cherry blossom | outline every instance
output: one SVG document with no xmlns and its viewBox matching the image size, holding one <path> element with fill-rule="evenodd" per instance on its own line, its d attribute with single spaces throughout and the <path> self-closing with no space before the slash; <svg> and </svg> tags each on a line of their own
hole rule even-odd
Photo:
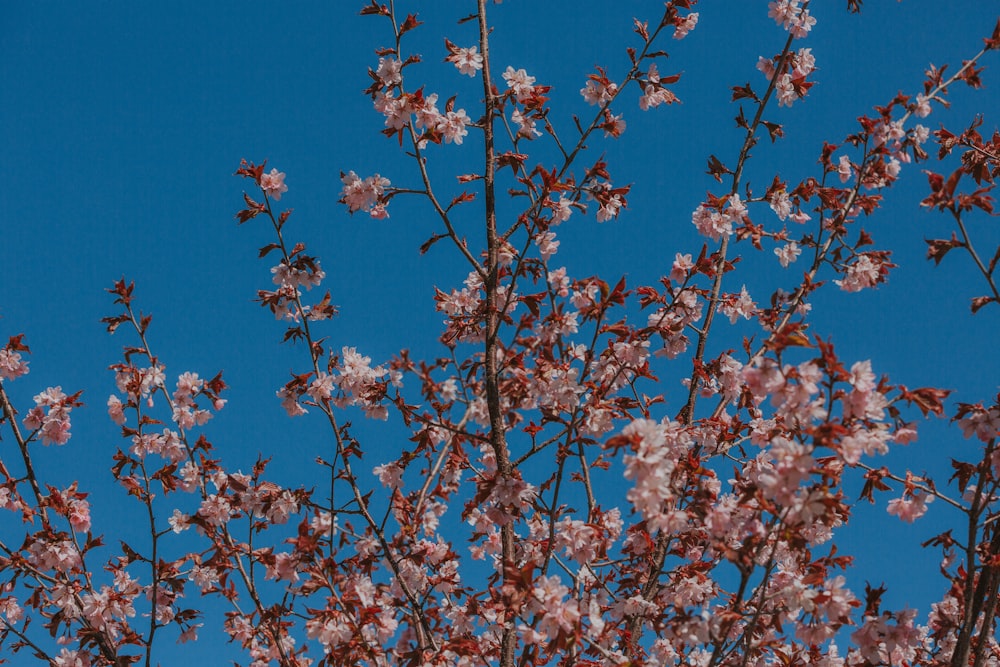
<svg viewBox="0 0 1000 667">
<path fill-rule="evenodd" d="M 260 186 L 268 196 L 272 198 L 276 201 L 280 200 L 283 193 L 287 192 L 288 188 L 284 183 L 285 173 L 273 168 L 270 172 L 262 174 L 260 178 Z"/>
<path fill-rule="evenodd" d="M 455 64 L 460 73 L 470 76 L 475 76 L 477 72 L 481 70 L 483 66 L 483 58 L 481 54 L 477 53 L 478 47 L 474 45 L 466 48 L 455 48 L 447 58 L 446 60 Z"/>
<path fill-rule="evenodd" d="M 28 373 L 28 362 L 22 360 L 21 354 L 6 348 L 0 348 L 0 378 L 7 380 L 13 380 Z"/>
<path fill-rule="evenodd" d="M 371 213 L 380 204 L 384 205 L 383 197 L 390 184 L 389 180 L 377 174 L 367 177 L 363 180 L 352 171 L 341 177 L 343 185 L 341 193 L 342 200 L 348 207 L 351 213 L 361 210 Z"/>
<path fill-rule="evenodd" d="M 508 66 L 502 76 L 508 87 L 514 94 L 518 101 L 522 102 L 534 92 L 535 77 L 529 76 L 523 68 L 516 70 L 511 66 Z"/>
</svg>

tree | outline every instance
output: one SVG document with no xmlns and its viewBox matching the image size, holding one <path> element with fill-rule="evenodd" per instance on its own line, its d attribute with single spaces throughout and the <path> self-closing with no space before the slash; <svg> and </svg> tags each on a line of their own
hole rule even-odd
<svg viewBox="0 0 1000 667">
<path fill-rule="evenodd" d="M 877 361 L 840 359 L 833 342 L 813 325 L 812 306 L 828 291 L 839 299 L 886 283 L 895 259 L 863 226 L 905 170 L 936 159 L 948 176 L 929 170 L 924 207 L 951 214 L 956 233 L 926 242 L 936 264 L 953 250 L 968 256 L 983 282 L 969 288 L 973 314 L 988 318 L 1000 303 L 994 276 L 1000 248 L 988 256 L 971 225 L 992 210 L 991 191 L 1000 169 L 1000 134 L 984 139 L 981 118 L 959 133 L 914 123 L 946 105 L 950 88 L 981 86 L 982 61 L 1000 46 L 1000 24 L 960 66 L 929 68 L 920 92 L 897 95 L 865 117 L 848 137 L 820 147 L 818 168 L 796 182 L 763 165 L 764 185 L 747 177 L 754 154 L 785 136 L 774 106 L 800 107 L 816 80 L 816 61 L 805 41 L 816 23 L 809 1 L 775 0 L 767 13 L 785 32 L 778 54 L 758 60 L 761 79 L 730 87 L 740 144 L 706 161 L 713 188 L 689 214 L 702 242 L 664 254 L 665 276 L 651 284 L 576 275 L 556 263 L 561 225 L 610 223 L 627 212 L 635 185 L 621 185 L 611 160 L 593 149 L 624 134 L 628 104 L 656 114 L 677 103 L 682 71 L 667 59 L 667 44 L 699 28 L 692 0 L 670 0 L 655 20 L 636 20 L 622 75 L 597 66 L 580 91 L 590 115 L 561 118 L 554 90 L 524 69 L 495 62 L 487 3 L 479 0 L 475 13 L 459 21 L 478 36 L 474 43 L 443 40 L 443 61 L 481 84 L 479 108 L 466 96 L 443 99 L 420 79 L 424 63 L 406 44 L 424 27 L 418 17 L 372 1 L 360 12 L 387 31 L 366 91 L 409 172 L 396 177 L 341 172 L 341 205 L 383 221 L 403 198 L 415 198 L 435 215 L 420 253 L 448 253 L 465 267 L 464 284 L 435 288 L 434 306 L 444 319 L 435 356 L 420 360 L 404 350 L 383 365 L 323 332 L 337 297 L 280 200 L 290 190 L 279 168 L 245 160 L 236 171 L 246 189 L 237 218 L 245 233 L 270 234 L 258 256 L 271 262 L 272 285 L 256 294 L 302 360 L 276 395 L 289 417 L 320 420 L 326 432 L 314 449 L 320 474 L 299 487 L 276 483 L 268 474 L 274 452 L 263 452 L 248 474 L 228 466 L 211 441 L 211 420 L 227 403 L 227 382 L 188 371 L 168 380 L 149 315 L 138 309 L 135 285 L 122 278 L 110 290 L 117 310 L 103 320 L 109 332 L 129 335 L 106 409 L 123 436 L 111 473 L 147 523 L 141 543 L 92 526 L 87 481 L 52 487 L 34 465 L 40 446 L 66 444 L 81 395 L 49 386 L 24 407 L 11 394 L 28 372 L 26 336 L 14 334 L 0 352 L 0 401 L 5 438 L 18 446 L 0 464 L 0 504 L 24 526 L 4 528 L 0 636 L 9 655 L 63 665 L 154 664 L 160 643 L 223 631 L 256 665 L 359 664 L 658 664 L 987 665 L 1000 659 L 995 622 L 1000 584 L 998 397 L 949 404 L 945 388 L 905 386 L 877 374 Z M 926 542 L 942 553 L 938 600 L 922 613 L 885 604 L 885 586 L 857 587 L 837 539 L 855 514 L 857 500 L 888 502 L 887 520 L 916 521 L 936 502 L 950 526 Z M 935 475 L 882 465 L 881 456 L 916 439 L 919 416 L 949 417 L 980 449 Z M 373 447 L 350 422 L 362 413 L 405 428 L 371 474 Z M 476 150 L 478 165 L 442 177 L 449 143 Z M 770 295 L 741 283 L 767 259 Z"/>
</svg>

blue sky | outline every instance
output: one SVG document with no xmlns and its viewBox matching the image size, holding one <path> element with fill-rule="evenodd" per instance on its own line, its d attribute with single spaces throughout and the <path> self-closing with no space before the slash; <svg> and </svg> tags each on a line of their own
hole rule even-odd
<svg viewBox="0 0 1000 667">
<path fill-rule="evenodd" d="M 303 351 L 278 344 L 283 328 L 251 300 L 270 283 L 269 265 L 256 259 L 256 249 L 272 240 L 262 224 L 235 225 L 244 183 L 232 176 L 242 157 L 286 171 L 289 190 L 281 202 L 295 209 L 288 232 L 321 258 L 340 316 L 323 329 L 333 346 L 356 345 L 379 362 L 408 347 L 419 357 L 436 355 L 441 316 L 434 309 L 432 289 L 458 287 L 467 270 L 443 245 L 422 256 L 416 250 L 436 230 L 434 214 L 422 200 L 394 200 L 387 222 L 351 216 L 338 204 L 340 171 L 379 172 L 400 186 L 417 183 L 414 168 L 380 132 L 382 120 L 361 91 L 390 36 L 379 20 L 357 16 L 360 1 L 286 3 L 14 3 L 0 25 L 0 78 L 3 82 L 0 176 L 0 339 L 23 332 L 33 352 L 30 375 L 10 388 L 22 406 L 49 384 L 86 392 L 67 448 L 40 451 L 41 470 L 54 481 L 91 479 L 96 526 L 109 519 L 122 494 L 109 483 L 108 466 L 118 438 L 102 407 L 114 384 L 108 365 L 117 361 L 126 332 L 109 338 L 98 319 L 114 313 L 105 289 L 122 276 L 135 281 L 138 305 L 154 315 L 151 342 L 172 375 L 189 369 L 207 377 L 224 369 L 231 403 L 211 424 L 210 437 L 233 468 L 249 468 L 258 452 L 282 452 L 274 472 L 285 483 L 308 482 L 318 424 L 287 419 L 273 395 L 291 370 L 303 367 Z M 592 156 L 605 152 L 617 183 L 634 183 L 628 211 L 601 226 L 590 216 L 561 229 L 559 259 L 576 275 L 628 276 L 631 285 L 650 283 L 668 271 L 675 252 L 697 252 L 702 242 L 689 222 L 691 212 L 716 184 L 703 172 L 710 153 L 734 163 L 739 139 L 729 87 L 749 82 L 764 88 L 755 60 L 778 52 L 786 35 L 767 17 L 766 2 L 704 2 L 699 26 L 685 41 L 664 43 L 672 56 L 660 70 L 684 73 L 674 90 L 684 103 L 641 113 L 634 90 L 618 108 L 629 124 L 620 140 L 592 140 Z M 844 360 L 867 359 L 898 383 L 952 387 L 961 401 L 984 401 L 997 392 L 997 307 L 968 316 L 968 299 L 985 291 L 967 259 L 951 256 L 937 269 L 924 260 L 924 238 L 949 235 L 946 218 L 919 209 L 927 181 L 912 164 L 867 227 L 900 266 L 885 286 L 858 294 L 829 293 L 815 302 L 814 331 L 832 339 Z M 841 2 L 814 3 L 818 24 L 809 40 L 820 70 L 806 100 L 767 115 L 785 126 L 786 140 L 757 146 L 748 179 L 763 188 L 777 170 L 791 182 L 813 173 L 823 140 L 837 143 L 874 104 L 885 104 L 899 91 L 918 93 L 927 64 L 957 63 L 976 52 L 996 21 L 996 6 L 980 0 L 890 2 L 870 0 L 861 16 L 849 15 Z M 587 119 L 593 112 L 577 93 L 597 64 L 614 77 L 624 74 L 633 15 L 656 20 L 661 3 L 506 2 L 492 9 L 495 76 L 508 64 L 523 68 L 552 89 L 553 123 L 568 134 L 573 113 Z M 474 24 L 455 24 L 475 3 L 398 3 L 426 22 L 408 44 L 426 60 L 416 72 L 430 88 L 472 110 L 479 99 L 478 84 L 444 62 L 443 37 L 466 47 L 475 41 Z M 846 538 L 878 571 L 900 540 L 913 546 L 935 532 L 936 518 L 914 527 L 886 523 L 882 505 L 871 510 L 872 522 Z M 956 430 L 929 424 L 917 444 L 892 460 L 918 469 L 940 469 L 950 456 L 973 451 Z M 995 57 L 987 58 L 986 91 L 952 90 L 953 109 L 927 119 L 960 130 L 979 112 L 1000 108 Z M 463 147 L 431 147 L 433 171 L 444 180 L 480 160 L 472 137 Z M 372 449 L 371 465 L 390 459 L 398 433 L 391 424 L 361 427 Z M 926 601 L 921 583 L 900 564 L 899 600 Z M 770 253 L 746 280 L 771 284 L 780 269 Z M 999 236 L 980 217 L 972 226 L 991 250 Z M 739 346 L 723 332 L 714 343 L 720 349 Z M 987 114 L 984 135 L 999 122 Z"/>
</svg>

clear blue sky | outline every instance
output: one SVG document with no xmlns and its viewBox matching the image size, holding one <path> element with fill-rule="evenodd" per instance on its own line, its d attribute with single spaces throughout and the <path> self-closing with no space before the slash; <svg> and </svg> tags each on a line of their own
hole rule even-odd
<svg viewBox="0 0 1000 667">
<path fill-rule="evenodd" d="M 387 222 L 349 216 L 339 204 L 339 171 L 379 172 L 401 186 L 417 183 L 413 165 L 380 133 L 382 118 L 361 91 L 390 36 L 379 20 L 357 16 L 361 1 L 284 3 L 11 3 L 0 25 L 0 184 L 0 339 L 23 332 L 33 352 L 30 375 L 10 387 L 22 406 L 49 384 L 85 392 L 69 446 L 40 453 L 43 474 L 60 484 L 78 476 L 94 494 L 95 526 L 107 526 L 124 494 L 107 482 L 117 434 L 102 408 L 114 382 L 108 368 L 131 338 L 107 335 L 98 319 L 114 312 L 105 289 L 122 276 L 135 281 L 139 306 L 155 315 L 150 340 L 173 376 L 187 369 L 207 377 L 222 369 L 230 386 L 228 407 L 210 424 L 210 437 L 233 468 L 249 468 L 259 451 L 279 454 L 274 473 L 283 484 L 313 483 L 319 423 L 288 420 L 273 395 L 292 369 L 302 369 L 303 351 L 278 345 L 283 328 L 251 300 L 270 283 L 269 264 L 256 260 L 256 249 L 272 239 L 262 224 L 235 225 L 244 183 L 231 175 L 242 157 L 286 171 L 289 191 L 280 202 L 294 208 L 288 234 L 321 257 L 340 316 L 323 330 L 333 346 L 356 345 L 379 362 L 408 347 L 418 356 L 434 356 L 441 317 L 433 308 L 433 288 L 459 286 L 466 269 L 443 245 L 422 256 L 416 250 L 438 228 L 425 202 L 396 200 Z M 629 208 L 617 221 L 598 225 L 591 216 L 560 229 L 560 258 L 575 275 L 629 276 L 630 285 L 650 283 L 668 270 L 675 252 L 696 252 L 701 244 L 690 223 L 690 213 L 716 183 L 703 172 L 709 153 L 733 163 L 739 145 L 729 87 L 750 82 L 763 89 L 755 60 L 779 52 L 785 35 L 767 16 L 766 2 L 703 2 L 699 27 L 683 42 L 663 44 L 672 56 L 660 70 L 684 74 L 674 89 L 684 104 L 642 113 L 631 95 L 616 109 L 629 123 L 622 139 L 591 141 L 594 156 L 605 151 L 617 183 L 634 183 Z M 882 247 L 893 248 L 900 268 L 876 291 L 818 299 L 813 329 L 832 338 L 844 360 L 867 359 L 898 383 L 952 387 L 961 401 L 986 400 L 998 391 L 997 332 L 1000 309 L 992 306 L 970 319 L 967 299 L 984 291 L 967 260 L 955 256 L 936 269 L 924 259 L 924 237 L 947 236 L 946 219 L 918 208 L 927 182 L 912 164 L 868 226 Z M 996 21 L 996 4 L 980 1 L 870 0 L 861 16 L 847 14 L 842 2 L 814 2 L 818 24 L 808 41 L 820 67 L 807 100 L 767 114 L 787 128 L 784 142 L 757 147 L 748 180 L 762 188 L 776 170 L 792 182 L 813 173 L 823 140 L 839 143 L 861 114 L 902 92 L 918 93 L 927 64 L 958 63 L 978 50 Z M 633 15 L 655 20 L 662 4 L 508 0 L 492 9 L 494 66 L 522 67 L 552 89 L 553 123 L 569 134 L 572 114 L 592 114 L 578 93 L 595 64 L 617 77 L 624 73 Z M 455 17 L 474 12 L 473 2 L 398 3 L 427 22 L 408 45 L 426 59 L 419 72 L 431 89 L 471 110 L 480 98 L 476 83 L 445 63 L 444 36 L 463 46 L 475 41 L 474 24 L 455 25 Z M 885 522 L 883 505 L 871 509 L 879 534 L 851 533 L 848 543 L 905 600 L 924 604 L 939 587 L 930 558 L 931 592 L 901 563 L 888 575 L 881 568 L 899 541 L 912 547 L 935 532 L 935 518 L 914 527 Z M 1000 109 L 997 56 L 987 58 L 986 91 L 955 87 L 950 111 L 927 119 L 961 129 L 979 112 Z M 956 431 L 931 424 L 896 464 L 933 469 L 971 448 Z M 481 160 L 472 136 L 464 147 L 432 147 L 441 177 Z M 364 425 L 372 465 L 389 459 L 400 430 L 392 424 Z M 211 655 L 212 629 L 206 628 L 202 644 L 184 655 Z M 773 281 L 777 265 L 771 255 L 758 279 Z M 987 115 L 985 135 L 999 120 Z M 996 231 L 983 244 L 996 247 Z"/>
</svg>

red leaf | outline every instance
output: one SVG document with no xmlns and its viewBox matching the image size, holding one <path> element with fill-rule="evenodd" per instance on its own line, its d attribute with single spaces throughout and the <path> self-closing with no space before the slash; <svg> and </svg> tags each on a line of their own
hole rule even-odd
<svg viewBox="0 0 1000 667">
<path fill-rule="evenodd" d="M 401 26 L 400 25 L 399 34 L 401 36 L 405 33 L 415 28 L 423 23 L 417 19 L 415 14 L 409 14 Z"/>
<path fill-rule="evenodd" d="M 472 201 L 475 199 L 476 195 L 475 193 L 463 192 L 452 200 L 447 207 L 446 211 L 461 203 Z"/>
<path fill-rule="evenodd" d="M 940 389 L 929 387 L 919 388 L 911 391 L 902 386 L 901 398 L 909 403 L 917 406 L 925 417 L 930 413 L 932 413 L 939 417 L 944 415 L 944 409 L 943 400 L 952 392 L 949 390 Z"/>
<path fill-rule="evenodd" d="M 744 86 L 735 86 L 732 88 L 733 92 L 732 102 L 746 97 L 759 102 L 759 98 L 752 89 L 749 82 Z"/>
<path fill-rule="evenodd" d="M 946 254 L 952 249 L 964 246 L 964 242 L 958 240 L 954 232 L 952 232 L 952 236 L 950 240 L 939 239 L 925 240 L 928 245 L 927 259 L 934 259 L 936 265 L 938 265 Z"/>
<path fill-rule="evenodd" d="M 979 296 L 981 297 L 976 297 L 971 300 L 971 311 L 974 315 L 979 309 L 991 302 L 996 301 L 995 297 L 987 296 Z"/>
</svg>

